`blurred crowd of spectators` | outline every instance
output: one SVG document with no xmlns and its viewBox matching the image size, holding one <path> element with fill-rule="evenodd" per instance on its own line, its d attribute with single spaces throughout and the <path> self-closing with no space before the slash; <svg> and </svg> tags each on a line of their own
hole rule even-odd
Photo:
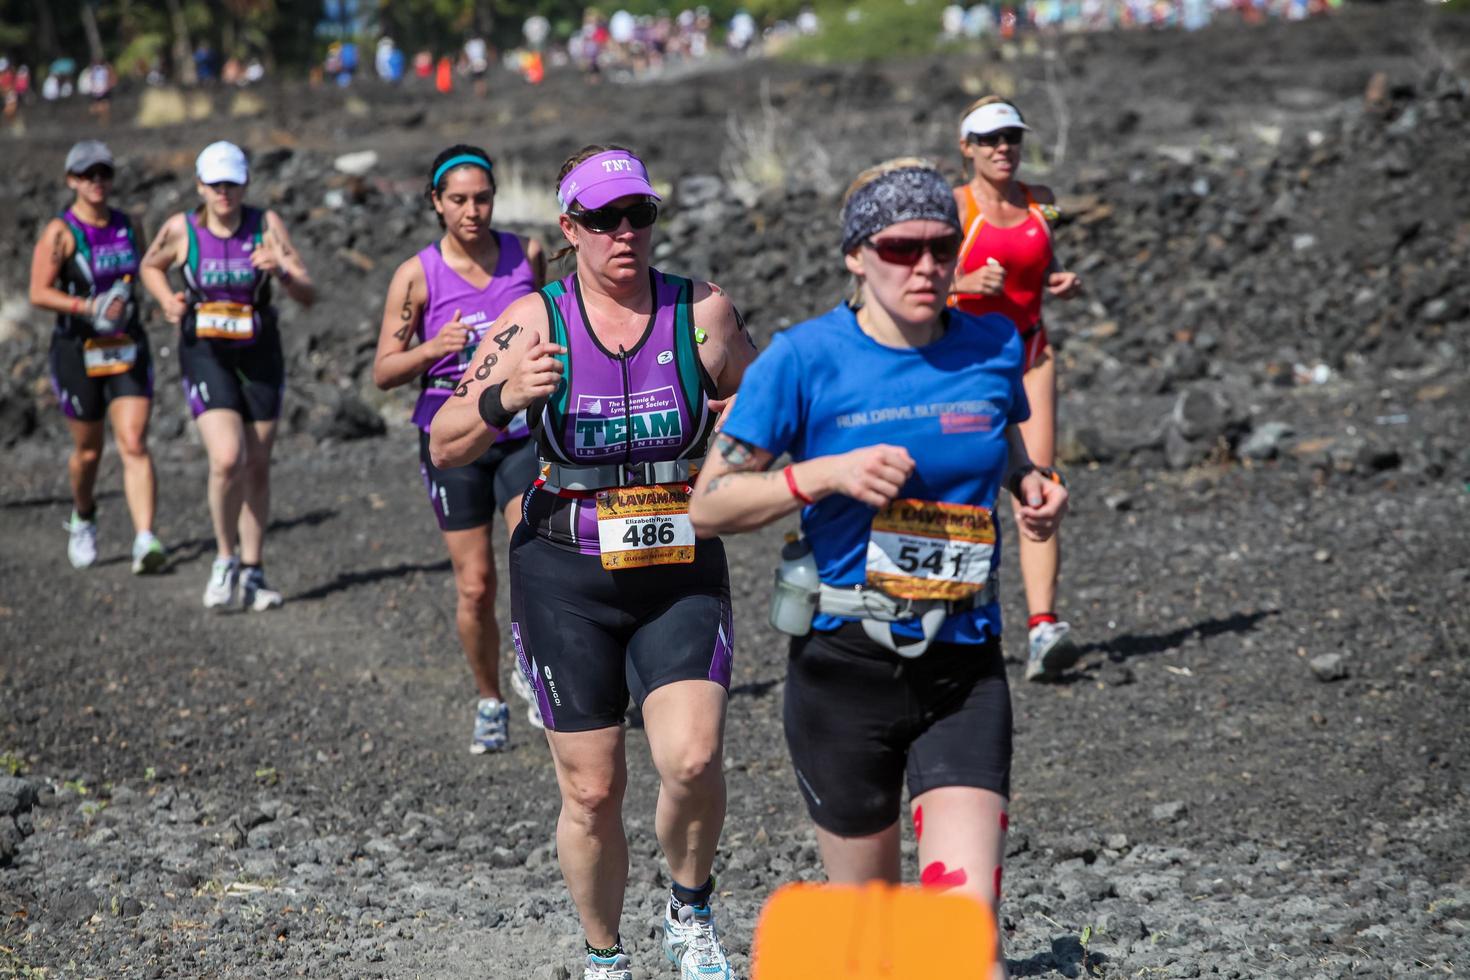
<svg viewBox="0 0 1470 980">
<path fill-rule="evenodd" d="M 1074 32 L 1140 28 L 1181 28 L 1195 31 L 1219 19 L 1230 18 L 1254 23 L 1270 18 L 1300 20 L 1337 10 L 1344 0 L 1026 0 L 1001 6 L 981 3 L 968 7 L 951 3 L 942 13 L 942 33 L 949 38 L 994 36 L 1011 37 L 1019 30 L 1032 29 L 1045 32 Z"/>
</svg>

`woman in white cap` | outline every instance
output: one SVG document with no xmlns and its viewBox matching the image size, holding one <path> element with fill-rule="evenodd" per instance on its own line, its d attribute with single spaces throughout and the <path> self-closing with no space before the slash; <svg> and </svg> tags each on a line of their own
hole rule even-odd
<svg viewBox="0 0 1470 980">
<path fill-rule="evenodd" d="M 1024 379 L 1032 416 L 1018 425 L 1033 463 L 1050 479 L 1062 480 L 1055 468 L 1056 362 L 1041 313 L 1044 296 L 1067 300 L 1077 294 L 1082 282 L 1076 273 L 1063 270 L 1053 248 L 1051 223 L 1058 216 L 1052 191 L 1045 186 L 1024 184 L 1017 179 L 1024 136 L 1030 129 L 1015 106 L 994 95 L 977 100 L 965 112 L 960 127 L 960 148 L 971 169 L 970 180 L 953 191 L 965 230 L 950 303 L 971 314 L 1002 313 L 1016 325 L 1024 344 Z M 1051 680 L 1074 664 L 1081 653 L 1067 623 L 1059 620 L 1055 610 L 1060 558 L 1060 539 L 1055 535 L 1043 541 L 1021 537 L 1020 564 L 1029 613 L 1026 679 L 1036 681 Z"/>
<path fill-rule="evenodd" d="M 134 573 L 155 573 L 165 564 L 165 549 L 152 532 L 156 498 L 155 469 L 146 443 L 153 388 L 151 353 L 139 315 L 136 282 L 141 254 L 140 240 L 128 215 L 108 205 L 116 167 L 107 145 L 88 139 L 73 146 L 65 160 L 66 182 L 75 197 L 69 207 L 45 225 L 33 251 L 29 297 L 34 306 L 58 314 L 49 353 L 51 381 L 74 441 L 68 465 L 74 508 L 66 529 L 69 533 L 68 556 L 74 568 L 87 568 L 96 560 L 95 483 L 103 447 L 104 418 L 110 420 L 122 465 L 125 496 L 135 529 L 132 559 Z"/>
<path fill-rule="evenodd" d="M 242 205 L 250 174 L 242 149 L 223 140 L 206 146 L 196 161 L 197 188 L 203 202 L 197 210 L 172 216 L 154 239 L 142 261 L 142 280 L 170 322 L 181 326 L 180 358 L 187 399 L 209 458 L 208 498 L 218 552 L 202 599 L 206 609 L 237 605 L 260 612 L 280 605 L 283 597 L 266 584 L 262 563 L 263 540 L 269 517 L 269 465 L 283 395 L 285 370 L 277 313 L 271 299 L 273 282 L 304 306 L 314 301 L 316 289 L 278 214 Z M 167 275 L 179 266 L 185 289 L 174 291 Z"/>
<path fill-rule="evenodd" d="M 559 173 L 560 229 L 576 259 L 576 272 L 510 304 L 485 334 L 472 366 L 430 423 L 430 455 L 436 467 L 465 465 L 479 458 L 525 409 L 540 460 L 540 476 L 526 495 L 510 553 L 512 636 L 522 671 L 533 684 L 555 763 L 562 804 L 557 830 L 558 860 L 582 922 L 586 946 L 584 980 L 631 980 L 631 963 L 618 938 L 629 864 L 621 811 L 626 787 L 625 716 L 630 697 L 641 707 L 647 741 L 661 782 L 654 826 L 673 880 L 663 912 L 665 953 L 687 979 L 731 980 L 730 967 L 714 924 L 712 872 L 725 815 L 723 732 L 733 650 L 729 577 L 720 541 L 695 542 L 687 512 L 689 483 L 702 460 L 721 402 L 733 394 L 755 352 L 735 307 L 718 287 L 660 271 L 649 264 L 659 200 L 641 160 L 622 147 L 591 145 L 569 158 Z"/>
</svg>

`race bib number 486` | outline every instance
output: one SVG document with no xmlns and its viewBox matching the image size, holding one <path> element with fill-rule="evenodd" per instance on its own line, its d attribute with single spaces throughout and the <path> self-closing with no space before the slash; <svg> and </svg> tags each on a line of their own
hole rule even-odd
<svg viewBox="0 0 1470 980">
<path fill-rule="evenodd" d="M 677 487 L 650 486 L 613 489 L 601 492 L 597 496 L 598 528 L 602 567 L 614 570 L 654 565 L 692 563 L 695 553 L 695 537 L 688 515 L 689 500 L 687 491 Z"/>
<path fill-rule="evenodd" d="M 874 516 L 867 553 L 866 568 L 867 585 L 897 598 L 923 600 L 958 600 L 980 591 L 989 579 L 995 542 L 995 531 L 991 511 L 979 506 L 898 498 Z"/>
</svg>

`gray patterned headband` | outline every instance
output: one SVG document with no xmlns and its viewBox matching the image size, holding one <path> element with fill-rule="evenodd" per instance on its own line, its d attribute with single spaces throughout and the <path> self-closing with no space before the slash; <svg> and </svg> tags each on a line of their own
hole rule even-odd
<svg viewBox="0 0 1470 980">
<path fill-rule="evenodd" d="M 896 170 L 883 174 L 857 190 L 844 205 L 841 249 L 845 255 L 858 245 L 889 226 L 908 220 L 931 220 L 944 222 L 958 231 L 962 230 L 952 191 L 944 177 L 935 168 L 914 166 Z"/>
</svg>

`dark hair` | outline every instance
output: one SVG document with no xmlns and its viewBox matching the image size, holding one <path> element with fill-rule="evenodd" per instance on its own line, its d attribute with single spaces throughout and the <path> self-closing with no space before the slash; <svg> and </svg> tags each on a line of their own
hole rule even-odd
<svg viewBox="0 0 1470 980">
<path fill-rule="evenodd" d="M 555 180 L 555 187 L 559 195 L 561 184 L 576 166 L 601 153 L 615 151 L 634 153 L 629 148 L 614 144 L 587 144 L 566 159 L 562 165 Z M 554 263 L 572 253 L 575 249 L 568 243 L 552 255 L 548 261 Z"/>
<path fill-rule="evenodd" d="M 440 174 L 437 183 L 434 178 L 444 164 L 456 157 L 464 156 L 477 158 L 484 161 L 484 169 L 490 182 L 492 193 L 496 192 L 496 185 L 491 158 L 486 151 L 481 148 L 464 144 L 456 144 L 443 150 L 435 157 L 430 169 L 425 196 L 432 206 L 436 196 L 441 195 L 446 187 L 448 176 L 462 167 L 478 165 L 467 162 L 459 164 Z M 442 215 L 437 215 L 442 229 L 445 225 Z"/>
</svg>

